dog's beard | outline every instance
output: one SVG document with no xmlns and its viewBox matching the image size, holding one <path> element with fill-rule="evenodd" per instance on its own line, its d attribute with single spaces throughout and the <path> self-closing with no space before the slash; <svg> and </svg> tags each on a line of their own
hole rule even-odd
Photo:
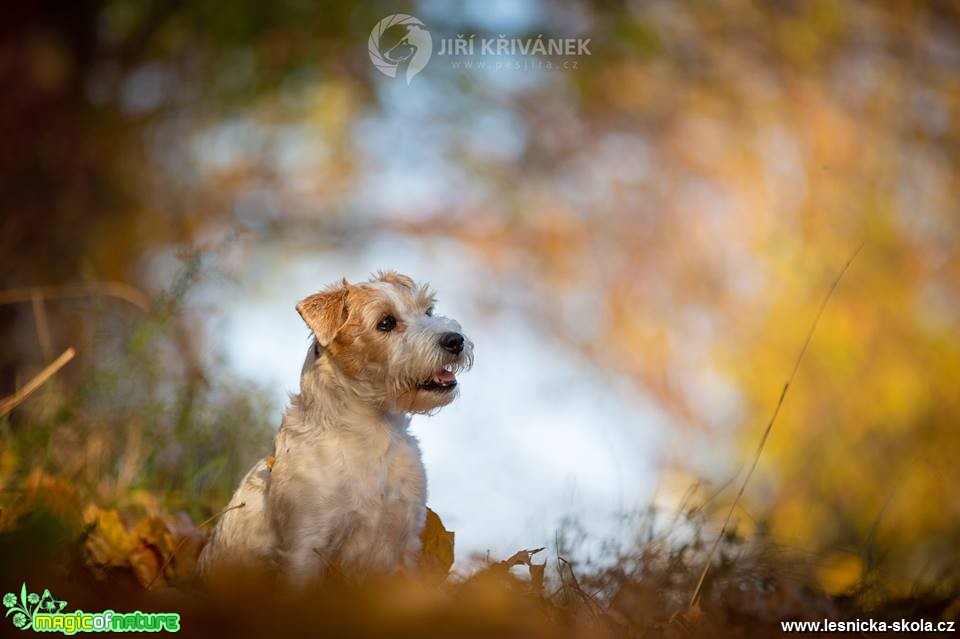
<svg viewBox="0 0 960 639">
<path fill-rule="evenodd" d="M 458 393 L 458 384 L 457 375 L 469 369 L 472 364 L 472 354 L 467 354 L 453 358 L 437 356 L 432 363 L 416 368 L 408 367 L 396 384 L 393 395 L 395 399 L 393 403 L 398 412 L 428 413 L 447 405 L 455 399 Z"/>
<path fill-rule="evenodd" d="M 444 392 L 440 392 L 414 387 L 400 395 L 394 403 L 395 411 L 400 412 L 423 414 L 429 414 L 451 403 L 456 397 L 458 392 L 455 388 Z"/>
</svg>

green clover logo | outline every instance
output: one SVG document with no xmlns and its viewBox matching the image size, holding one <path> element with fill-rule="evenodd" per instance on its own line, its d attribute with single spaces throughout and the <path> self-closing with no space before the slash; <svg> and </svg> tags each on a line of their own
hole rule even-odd
<svg viewBox="0 0 960 639">
<path fill-rule="evenodd" d="M 67 602 L 55 598 L 46 588 L 41 596 L 36 593 L 28 593 L 24 582 L 21 587 L 19 599 L 14 593 L 8 593 L 3 596 L 2 603 L 8 609 L 5 616 L 13 615 L 12 622 L 15 627 L 25 630 L 33 625 L 34 617 L 38 612 L 54 613 L 61 612 L 65 606 Z"/>
</svg>

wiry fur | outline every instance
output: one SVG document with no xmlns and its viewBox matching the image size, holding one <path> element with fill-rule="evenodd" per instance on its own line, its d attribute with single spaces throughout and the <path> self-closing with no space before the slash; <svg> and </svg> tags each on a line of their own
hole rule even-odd
<svg viewBox="0 0 960 639">
<path fill-rule="evenodd" d="M 462 332 L 457 321 L 427 314 L 435 301 L 431 292 L 404 275 L 381 271 L 370 281 L 355 286 L 344 282 L 307 298 L 296 306 L 315 336 L 302 369 L 300 394 L 292 396 L 277 436 L 272 460 L 260 460 L 242 481 L 199 559 L 203 576 L 232 573 L 232 569 L 277 570 L 293 584 L 302 586 L 322 576 L 329 566 L 354 577 L 382 573 L 413 565 L 420 551 L 419 536 L 425 519 L 426 480 L 418 443 L 408 431 L 409 413 L 429 413 L 454 400 L 456 389 L 445 393 L 417 387 L 443 369 L 458 372 L 472 365 L 473 345 L 466 339 L 461 353 L 455 355 L 439 347 L 438 338 L 446 332 Z M 397 318 L 396 328 L 389 332 L 377 331 L 377 324 L 387 313 Z"/>
</svg>

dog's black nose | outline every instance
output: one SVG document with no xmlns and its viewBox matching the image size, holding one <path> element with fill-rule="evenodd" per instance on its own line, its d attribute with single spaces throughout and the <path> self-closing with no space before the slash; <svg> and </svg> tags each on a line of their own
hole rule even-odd
<svg viewBox="0 0 960 639">
<path fill-rule="evenodd" d="M 454 354 L 458 354 L 462 352 L 464 344 L 464 337 L 460 333 L 454 332 L 447 332 L 440 336 L 439 345 L 445 350 Z"/>
</svg>

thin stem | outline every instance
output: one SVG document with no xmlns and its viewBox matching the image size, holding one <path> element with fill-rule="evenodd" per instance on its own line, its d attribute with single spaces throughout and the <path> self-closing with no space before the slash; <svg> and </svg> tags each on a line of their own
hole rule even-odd
<svg viewBox="0 0 960 639">
<path fill-rule="evenodd" d="M 807 333 L 801 349 L 788 378 L 782 389 L 774 410 L 765 428 L 753 458 L 751 465 L 725 518 L 720 531 L 707 557 L 701 574 L 691 597 L 689 604 L 691 608 L 697 603 L 714 556 L 721 541 L 726 533 L 731 518 L 757 466 L 763 450 L 790 387 L 794 379 L 827 304 L 848 269 L 863 247 L 862 242 L 844 265 L 824 297 L 813 321 Z"/>
<path fill-rule="evenodd" d="M 70 347 L 19 390 L 12 395 L 0 401 L 0 417 L 4 416 L 21 403 L 51 377 L 55 374 L 75 356 L 76 352 L 74 348 Z"/>
</svg>

